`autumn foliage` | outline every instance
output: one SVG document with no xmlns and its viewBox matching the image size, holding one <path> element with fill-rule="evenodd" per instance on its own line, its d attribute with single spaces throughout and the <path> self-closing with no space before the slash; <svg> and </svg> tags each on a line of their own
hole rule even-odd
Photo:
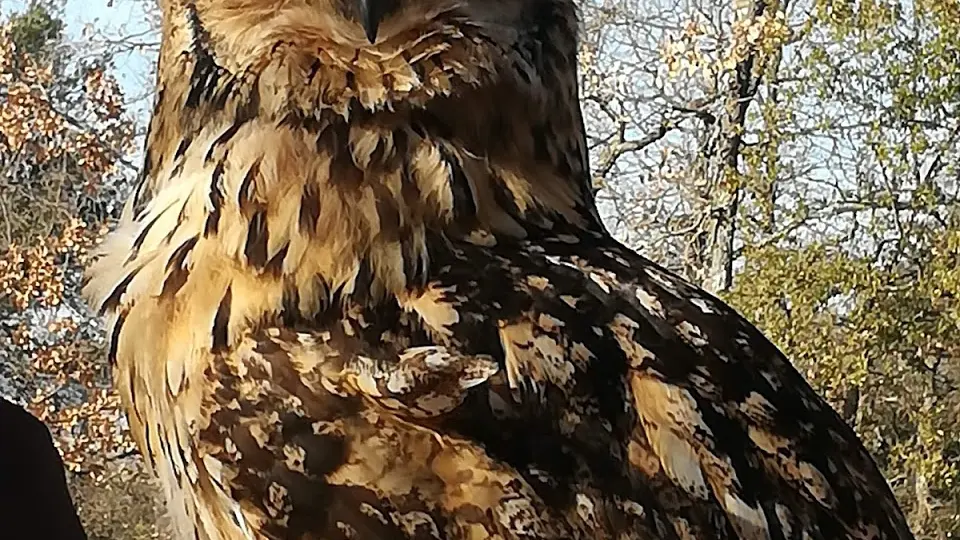
<svg viewBox="0 0 960 540">
<path fill-rule="evenodd" d="M 114 170 L 117 149 L 126 149 L 132 141 L 131 121 L 123 115 L 122 96 L 115 81 L 99 66 L 83 67 L 81 94 L 70 103 L 58 99 L 62 83 L 52 63 L 44 61 L 43 50 L 21 50 L 12 38 L 16 21 L 0 29 L 0 86 L 6 98 L 0 103 L 0 153 L 5 159 L 5 180 L 10 188 L 4 194 L 5 257 L 0 261 L 0 300 L 10 313 L 7 323 L 7 344 L 16 351 L 29 375 L 28 409 L 52 427 L 69 470 L 96 470 L 102 460 L 131 451 L 131 444 L 123 432 L 118 399 L 110 387 L 88 315 L 69 297 L 76 296 L 78 272 L 85 263 L 87 252 L 100 232 L 98 223 L 86 224 L 76 207 L 70 209 L 64 197 L 40 202 L 56 206 L 36 216 L 29 202 L 49 194 L 37 189 L 47 187 L 70 193 L 73 198 L 96 197 L 99 180 Z"/>
<path fill-rule="evenodd" d="M 117 523 L 137 523 L 137 509 L 123 517 L 102 507 L 101 494 L 133 477 L 146 487 L 138 463 L 122 459 L 135 454 L 116 393 L 112 390 L 99 323 L 79 298 L 81 274 L 89 253 L 115 212 L 117 195 L 134 172 L 122 164 L 133 149 L 135 123 L 128 113 L 123 95 L 104 58 L 64 59 L 57 54 L 63 25 L 44 7 L 36 5 L 10 18 L 0 29 L 0 264 L 0 353 L 5 359 L 0 366 L 0 392 L 22 404 L 49 427 L 71 477 L 77 503 L 91 537 L 130 538 L 156 535 L 156 526 L 115 527 L 101 518 L 108 515 Z M 140 507 L 152 512 L 156 504 L 153 492 L 134 496 L 146 500 Z M 131 493 L 113 492 L 110 496 L 118 501 L 131 498 Z"/>
<path fill-rule="evenodd" d="M 623 239 L 724 298 L 765 332 L 857 432 L 884 471 L 919 539 L 960 536 L 960 268 L 958 256 L 960 217 L 960 2 L 947 1 L 746 0 L 698 2 L 694 5 L 646 0 L 619 0 L 613 3 L 582 1 L 586 17 L 584 101 L 591 129 L 594 169 L 608 223 Z"/>
</svg>

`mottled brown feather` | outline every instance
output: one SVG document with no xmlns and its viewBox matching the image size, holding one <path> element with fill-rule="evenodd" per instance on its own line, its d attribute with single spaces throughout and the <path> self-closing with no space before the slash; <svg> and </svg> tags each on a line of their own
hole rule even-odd
<svg viewBox="0 0 960 540">
<path fill-rule="evenodd" d="M 594 210 L 576 82 L 576 12 L 572 0 L 392 0 L 374 43 L 368 42 L 349 0 L 163 0 L 163 39 L 144 175 L 90 272 L 86 295 L 108 318 L 115 380 L 138 444 L 162 482 L 182 538 L 417 538 L 460 539 L 911 538 L 890 489 L 856 436 L 761 334 L 725 305 L 613 241 Z"/>
</svg>

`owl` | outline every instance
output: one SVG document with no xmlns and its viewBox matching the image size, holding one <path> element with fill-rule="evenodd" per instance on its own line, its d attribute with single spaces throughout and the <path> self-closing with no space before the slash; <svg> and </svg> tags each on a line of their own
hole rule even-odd
<svg viewBox="0 0 960 540">
<path fill-rule="evenodd" d="M 162 46 L 143 174 L 86 276 L 85 296 L 105 316 L 113 371 L 137 445 L 160 480 L 182 538 L 212 539 L 906 539 L 912 536 L 885 480 L 857 437 L 762 334 L 724 303 L 617 242 L 603 226 L 595 206 L 577 84 L 578 13 L 573 0 L 162 0 Z"/>
</svg>

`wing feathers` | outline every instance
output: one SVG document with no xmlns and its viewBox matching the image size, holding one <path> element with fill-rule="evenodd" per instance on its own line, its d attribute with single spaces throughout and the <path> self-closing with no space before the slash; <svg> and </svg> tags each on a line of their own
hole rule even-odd
<svg viewBox="0 0 960 540">
<path fill-rule="evenodd" d="M 327 538 L 350 538 L 353 533 L 365 538 L 410 538 L 487 537 L 543 539 L 573 537 L 563 520 L 558 520 L 519 472 L 494 459 L 474 443 L 411 424 L 401 417 L 438 418 L 460 405 L 469 393 L 498 372 L 497 363 L 484 356 L 461 356 L 437 346 L 411 348 L 391 356 L 356 353 L 362 349 L 347 333 L 298 334 L 279 329 L 270 329 L 243 338 L 235 349 L 215 357 L 213 368 L 219 388 L 203 400 L 210 413 L 210 424 L 199 432 L 205 453 L 216 462 L 230 496 L 240 501 L 247 520 L 260 525 L 270 538 L 305 532 Z"/>
<path fill-rule="evenodd" d="M 627 469 L 604 473 L 636 478 L 630 498 L 677 534 L 726 538 L 776 538 L 785 530 L 815 538 L 857 538 L 870 527 L 882 532 L 877 538 L 909 538 L 890 489 L 849 428 L 810 389 L 779 352 L 729 308 L 615 243 L 585 251 L 563 240 L 538 243 L 520 256 L 462 244 L 445 258 L 433 248 L 430 256 L 444 269 L 423 295 L 406 303 L 434 328 L 438 342 L 462 350 L 502 355 L 509 387 L 535 391 L 514 393 L 503 401 L 504 417 L 536 418 L 545 423 L 546 437 L 556 437 L 551 444 L 585 456 L 588 448 L 610 448 L 611 455 L 623 451 Z M 585 479 L 567 481 L 610 485 L 614 480 L 594 469 Z M 498 347 L 491 347 L 487 339 L 490 320 L 500 320 Z M 479 265 L 486 269 L 480 278 L 471 268 Z M 583 467 L 598 467 L 600 462 L 585 460 Z M 476 284 L 469 289 L 458 286 L 471 280 Z M 456 290 L 459 294 L 434 294 L 442 290 Z M 655 491 L 644 496 L 641 484 Z M 436 313 L 455 313 L 441 319 Z"/>
</svg>

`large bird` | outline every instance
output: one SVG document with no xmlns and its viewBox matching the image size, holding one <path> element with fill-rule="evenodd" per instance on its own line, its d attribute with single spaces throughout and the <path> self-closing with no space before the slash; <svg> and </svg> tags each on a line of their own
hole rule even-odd
<svg viewBox="0 0 960 540">
<path fill-rule="evenodd" d="M 893 494 L 858 438 L 762 334 L 720 301 L 614 241 L 600 222 L 592 196 L 577 85 L 577 13 L 573 0 L 162 0 L 163 28 L 157 95 L 141 180 L 89 273 L 86 296 L 109 317 L 110 356 L 134 437 L 163 484 L 183 538 L 464 539 L 911 539 Z"/>
</svg>

